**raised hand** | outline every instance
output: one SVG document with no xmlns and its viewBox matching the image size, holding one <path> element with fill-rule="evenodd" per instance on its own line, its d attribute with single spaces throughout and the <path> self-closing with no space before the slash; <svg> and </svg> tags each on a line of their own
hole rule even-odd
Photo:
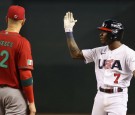
<svg viewBox="0 0 135 115">
<path fill-rule="evenodd" d="M 75 24 L 77 21 L 78 20 L 74 20 L 73 13 L 71 12 L 67 12 L 65 16 L 64 17 L 64 26 L 65 32 L 72 32 L 73 30 L 73 28 Z"/>
</svg>

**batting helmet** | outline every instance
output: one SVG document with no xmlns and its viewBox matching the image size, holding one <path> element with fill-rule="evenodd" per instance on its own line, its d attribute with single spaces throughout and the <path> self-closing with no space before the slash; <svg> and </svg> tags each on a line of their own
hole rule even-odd
<svg viewBox="0 0 135 115">
<path fill-rule="evenodd" d="M 107 20 L 105 20 L 102 25 L 102 26 L 97 28 L 100 30 L 107 31 L 109 34 L 110 32 L 110 39 L 113 40 L 121 40 L 123 36 L 124 27 L 123 27 L 122 23 L 119 22 L 115 20 L 109 19 Z"/>
</svg>

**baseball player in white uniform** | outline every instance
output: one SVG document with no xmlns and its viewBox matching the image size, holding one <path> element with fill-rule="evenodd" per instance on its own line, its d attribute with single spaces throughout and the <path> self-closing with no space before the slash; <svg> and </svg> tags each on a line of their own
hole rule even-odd
<svg viewBox="0 0 135 115">
<path fill-rule="evenodd" d="M 122 23 L 118 22 L 119 21 L 109 19 L 104 21 L 101 27 L 97 28 L 101 31 L 99 36 L 101 42 L 104 46 L 91 49 L 88 49 L 80 50 L 77 45 L 74 39 L 73 34 L 73 28 L 77 20 L 74 20 L 73 15 L 71 12 L 67 12 L 64 18 L 64 27 L 67 39 L 67 42 L 71 56 L 72 58 L 85 60 L 85 63 L 95 62 L 95 69 L 97 84 L 97 93 L 95 97 L 94 102 L 92 113 L 92 115 L 126 115 L 127 110 L 128 92 L 128 88 L 130 84 L 131 79 L 134 74 L 135 77 L 135 51 L 130 48 L 124 44 L 120 43 L 123 36 L 124 27 L 123 27 Z"/>
</svg>

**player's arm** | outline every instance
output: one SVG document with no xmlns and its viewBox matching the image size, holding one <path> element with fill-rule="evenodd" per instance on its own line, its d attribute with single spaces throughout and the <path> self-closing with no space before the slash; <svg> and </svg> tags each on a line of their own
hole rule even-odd
<svg viewBox="0 0 135 115">
<path fill-rule="evenodd" d="M 135 69 L 133 72 L 134 78 L 135 76 Z"/>
<path fill-rule="evenodd" d="M 21 69 L 19 70 L 20 72 L 20 77 L 23 90 L 23 92 L 25 96 L 27 99 L 29 107 L 30 113 L 30 115 L 35 115 L 36 111 L 35 103 L 34 100 L 33 85 L 33 80 L 31 70 L 25 69 Z"/>
<path fill-rule="evenodd" d="M 84 59 L 84 57 L 81 50 L 79 49 L 74 39 L 73 34 L 73 27 L 77 21 L 78 20 L 74 20 L 73 15 L 71 12 L 67 12 L 64 18 L 64 27 L 67 40 L 68 47 L 72 58 L 77 59 Z"/>
</svg>

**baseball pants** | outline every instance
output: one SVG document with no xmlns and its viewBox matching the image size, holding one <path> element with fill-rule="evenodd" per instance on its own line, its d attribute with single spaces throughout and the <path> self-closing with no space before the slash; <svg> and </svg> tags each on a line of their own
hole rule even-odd
<svg viewBox="0 0 135 115">
<path fill-rule="evenodd" d="M 16 89 L 8 87 L 4 87 L 0 88 L 0 115 L 27 115 L 27 105 L 25 100 L 20 90 L 18 89 Z"/>
<path fill-rule="evenodd" d="M 127 92 L 123 92 L 113 93 L 110 94 L 98 91 L 95 97 L 93 108 L 92 113 L 92 115 L 126 115 L 127 110 L 127 106 L 128 96 Z"/>
</svg>

